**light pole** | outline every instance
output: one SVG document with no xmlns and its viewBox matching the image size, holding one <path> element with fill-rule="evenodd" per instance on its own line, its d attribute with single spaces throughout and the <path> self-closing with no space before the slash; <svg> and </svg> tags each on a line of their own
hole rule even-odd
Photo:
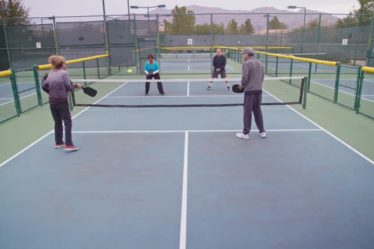
<svg viewBox="0 0 374 249">
<path fill-rule="evenodd" d="M 307 8 L 305 7 L 293 6 L 289 6 L 286 8 L 291 9 L 303 9 L 304 11 L 304 22 L 303 33 L 302 37 L 301 52 L 303 52 L 303 50 L 304 44 L 303 44 L 305 39 L 306 25 L 306 14 Z"/>
<path fill-rule="evenodd" d="M 147 9 L 147 13 L 148 21 L 149 23 L 149 17 L 150 17 L 149 13 L 149 9 L 154 8 L 163 8 L 167 6 L 164 4 L 159 4 L 161 5 L 151 6 L 130 6 L 131 9 Z"/>
<path fill-rule="evenodd" d="M 128 20 L 130 20 L 130 5 L 129 0 L 127 0 L 127 4 L 128 16 Z"/>
</svg>

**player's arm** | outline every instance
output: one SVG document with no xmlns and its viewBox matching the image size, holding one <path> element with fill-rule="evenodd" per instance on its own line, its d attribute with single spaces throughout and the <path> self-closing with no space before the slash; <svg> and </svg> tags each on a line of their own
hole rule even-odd
<svg viewBox="0 0 374 249">
<path fill-rule="evenodd" d="M 227 60 L 225 56 L 223 56 L 223 60 L 222 67 L 220 68 L 225 68 L 226 66 Z"/>
<path fill-rule="evenodd" d="M 242 67 L 242 74 L 241 85 L 240 83 L 241 87 L 241 88 L 245 88 L 249 83 L 249 77 L 250 69 L 248 64 L 246 63 L 244 63 Z"/>
<path fill-rule="evenodd" d="M 43 91 L 44 91 L 49 94 L 49 85 L 48 76 L 48 72 L 43 78 L 42 83 L 42 87 Z"/>
<path fill-rule="evenodd" d="M 148 69 L 149 71 L 148 66 L 148 62 L 145 62 L 144 66 L 144 70 L 145 74 L 147 74 L 148 76 L 149 72 Z"/>
</svg>

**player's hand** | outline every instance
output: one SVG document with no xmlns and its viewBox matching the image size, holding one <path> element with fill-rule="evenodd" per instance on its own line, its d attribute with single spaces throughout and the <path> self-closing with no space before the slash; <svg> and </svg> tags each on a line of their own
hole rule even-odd
<svg viewBox="0 0 374 249">
<path fill-rule="evenodd" d="M 216 71 L 219 72 L 220 72 L 220 68 L 217 68 Z"/>
<path fill-rule="evenodd" d="M 77 83 L 73 85 L 75 86 L 74 87 L 79 89 L 82 88 L 81 84 Z"/>
<path fill-rule="evenodd" d="M 245 87 L 241 84 L 239 84 L 238 89 L 241 90 Z"/>
</svg>

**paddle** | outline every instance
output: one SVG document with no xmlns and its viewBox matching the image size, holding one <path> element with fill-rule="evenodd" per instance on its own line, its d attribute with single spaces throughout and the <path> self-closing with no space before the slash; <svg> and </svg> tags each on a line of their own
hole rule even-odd
<svg viewBox="0 0 374 249">
<path fill-rule="evenodd" d="M 232 91 L 235 93 L 243 93 L 244 91 L 244 87 L 240 87 L 242 86 L 238 84 L 234 84 L 232 87 Z"/>
<path fill-rule="evenodd" d="M 97 94 L 97 90 L 93 88 L 86 86 L 80 86 L 80 88 L 84 90 L 82 91 L 87 95 L 91 97 L 95 97 Z M 76 87 L 76 86 L 71 80 L 70 82 L 71 84 Z"/>
<path fill-rule="evenodd" d="M 87 86 L 85 87 L 80 87 L 82 88 L 84 93 L 89 96 L 94 97 L 96 96 L 97 92 L 98 91 L 93 88 Z"/>
</svg>

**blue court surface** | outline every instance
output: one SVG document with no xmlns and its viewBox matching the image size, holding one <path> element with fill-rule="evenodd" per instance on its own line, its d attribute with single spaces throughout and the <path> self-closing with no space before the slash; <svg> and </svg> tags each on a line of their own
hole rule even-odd
<svg viewBox="0 0 374 249">
<path fill-rule="evenodd" d="M 3 105 L 10 103 L 14 101 L 14 97 L 11 83 L 2 83 L 4 84 L 0 84 L 0 106 Z M 34 95 L 36 94 L 35 85 L 35 83 L 18 83 L 17 85 L 20 99 L 21 98 L 23 98 Z"/>
<path fill-rule="evenodd" d="M 350 249 L 354 248 L 371 249 L 374 244 L 374 163 L 311 121 L 287 106 L 263 106 L 263 112 L 268 136 L 265 140 L 259 137 L 256 130 L 251 131 L 251 140 L 239 140 L 234 134 L 242 128 L 242 107 L 195 108 L 87 108 L 75 117 L 73 123 L 73 138 L 80 151 L 71 153 L 53 149 L 54 135 L 50 132 L 0 167 L 0 247 L 6 249 L 94 248 L 217 249 L 270 249 L 274 248 L 301 249 Z M 99 103 L 122 102 L 128 90 L 133 95 L 138 92 L 129 84 L 124 84 L 102 99 Z M 225 86 L 216 84 L 216 91 L 223 91 Z M 152 95 L 156 95 L 156 85 L 151 84 Z M 264 98 L 272 98 L 272 94 L 266 93 Z"/>
</svg>

